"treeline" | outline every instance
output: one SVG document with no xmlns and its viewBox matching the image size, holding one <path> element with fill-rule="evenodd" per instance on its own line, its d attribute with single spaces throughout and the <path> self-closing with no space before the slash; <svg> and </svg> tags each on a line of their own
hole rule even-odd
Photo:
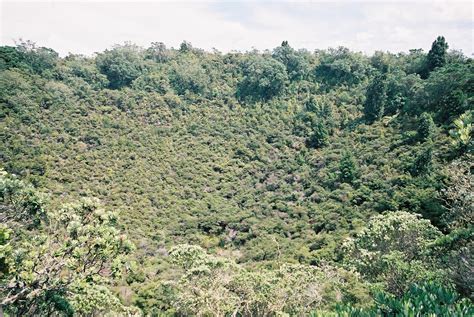
<svg viewBox="0 0 474 317">
<path fill-rule="evenodd" d="M 279 314 L 325 316 L 354 316 L 469 315 L 473 313 L 472 125 L 474 76 L 472 59 L 449 49 L 445 38 L 437 37 L 428 53 L 418 49 L 403 53 L 377 52 L 371 56 L 341 48 L 315 51 L 295 50 L 286 41 L 272 51 L 220 53 L 201 50 L 184 41 L 177 50 L 156 42 L 146 49 L 127 42 L 90 57 L 71 54 L 61 59 L 55 51 L 25 41 L 14 47 L 0 46 L 1 161 L 0 242 L 0 304 L 5 315 L 219 315 L 263 316 Z"/>
</svg>

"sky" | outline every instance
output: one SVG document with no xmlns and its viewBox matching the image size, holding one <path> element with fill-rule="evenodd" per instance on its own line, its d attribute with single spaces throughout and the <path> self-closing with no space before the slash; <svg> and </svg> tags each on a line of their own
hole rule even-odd
<svg viewBox="0 0 474 317">
<path fill-rule="evenodd" d="M 369 54 L 377 50 L 396 52 L 406 52 L 410 49 L 421 48 L 427 51 L 437 35 L 444 35 L 451 49 L 461 50 L 468 56 L 473 56 L 473 3 L 469 1 L 430 1 L 426 0 L 398 1 L 360 1 L 356 0 L 316 1 L 204 1 L 166 1 L 162 0 L 134 1 L 91 0 L 75 1 L 46 1 L 0 0 L 0 45 L 12 45 L 21 38 L 35 42 L 39 45 L 52 48 L 64 56 L 70 53 L 91 55 L 127 41 L 146 47 L 152 42 L 163 42 L 169 47 L 178 47 L 184 39 L 194 46 L 208 50 L 216 49 L 222 52 L 272 49 L 286 39 L 292 47 L 311 50 L 342 46 Z"/>
</svg>

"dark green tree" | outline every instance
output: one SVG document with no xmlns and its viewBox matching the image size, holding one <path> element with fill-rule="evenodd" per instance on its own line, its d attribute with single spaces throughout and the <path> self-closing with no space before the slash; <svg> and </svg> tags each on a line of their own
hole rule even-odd
<svg viewBox="0 0 474 317">
<path fill-rule="evenodd" d="M 274 49 L 272 56 L 281 63 L 285 65 L 288 75 L 291 80 L 299 80 L 305 78 L 309 70 L 309 65 L 302 53 L 296 51 L 289 45 L 287 41 L 283 41 L 281 45 Z"/>
<path fill-rule="evenodd" d="M 364 107 L 364 111 L 365 117 L 368 122 L 372 122 L 376 120 L 381 118 L 384 114 L 385 107 L 387 96 L 387 89 L 386 76 L 383 74 L 378 74 L 372 81 L 367 90 L 365 103 Z"/>
<path fill-rule="evenodd" d="M 28 67 L 26 63 L 24 54 L 23 54 L 15 47 L 7 46 L 4 46 L 0 47 L 0 70 L 3 70 L 11 68 L 26 68 Z"/>
<path fill-rule="evenodd" d="M 193 48 L 192 44 L 191 43 L 187 41 L 183 41 L 180 45 L 179 52 L 181 53 L 185 53 L 192 52 Z"/>
<path fill-rule="evenodd" d="M 107 50 L 96 58 L 96 62 L 97 66 L 102 73 L 106 75 L 110 83 L 110 88 L 116 89 L 129 85 L 145 71 L 140 49 L 136 46 L 131 44 L 127 44 L 122 46 L 116 46 L 111 50 Z"/>
<path fill-rule="evenodd" d="M 432 46 L 427 56 L 427 72 L 430 72 L 436 68 L 444 66 L 446 64 L 447 52 L 448 48 L 449 48 L 448 44 L 443 36 L 438 36 L 436 40 L 432 44 Z"/>
<path fill-rule="evenodd" d="M 367 58 L 360 53 L 355 53 L 344 47 L 340 47 L 336 49 L 330 49 L 327 51 L 317 51 L 316 54 L 321 64 L 315 67 L 313 75 L 315 80 L 322 83 L 327 88 L 335 86 L 344 85 L 351 86 L 356 85 L 364 81 L 373 70 Z"/>
<path fill-rule="evenodd" d="M 473 86 L 474 80 L 473 76 L 474 72 L 474 63 L 470 62 L 448 64 L 431 72 L 429 78 L 424 80 L 424 84 L 421 88 L 417 90 L 412 103 L 420 112 L 424 111 L 432 113 L 434 118 L 437 122 L 444 122 L 460 115 L 466 111 L 472 109 Z"/>
<path fill-rule="evenodd" d="M 421 140 L 425 141 L 430 139 L 434 133 L 436 127 L 431 115 L 425 112 L 420 117 L 418 127 L 418 135 Z"/>
<path fill-rule="evenodd" d="M 20 41 L 20 43 L 15 47 L 4 46 L 0 48 L 0 70 L 10 68 L 12 67 L 26 69 L 39 74 L 44 74 L 45 71 L 53 69 L 57 64 L 59 57 L 58 53 L 52 49 L 43 47 L 38 47 L 33 41 Z"/>
<path fill-rule="evenodd" d="M 312 131 L 307 140 L 307 145 L 312 148 L 320 148 L 325 146 L 329 144 L 329 133 L 327 129 L 322 120 L 316 120 L 312 128 Z"/>
<path fill-rule="evenodd" d="M 316 113 L 320 107 L 320 106 L 317 99 L 313 96 L 311 96 L 305 100 L 304 105 L 304 110 L 309 112 L 313 112 Z"/>
<path fill-rule="evenodd" d="M 433 160 L 433 153 L 432 146 L 428 145 L 417 154 L 413 162 L 410 170 L 410 174 L 413 176 L 418 176 L 422 175 L 427 174 L 432 170 Z"/>
<path fill-rule="evenodd" d="M 348 151 L 345 151 L 340 161 L 339 165 L 340 179 L 342 182 L 351 183 L 357 178 L 358 174 L 358 167 L 353 155 Z"/>
<path fill-rule="evenodd" d="M 238 86 L 237 95 L 242 101 L 246 99 L 255 101 L 262 100 L 269 100 L 282 94 L 288 79 L 285 67 L 282 63 L 274 59 L 260 56 L 253 56 L 243 64 L 243 70 L 244 77 Z"/>
</svg>

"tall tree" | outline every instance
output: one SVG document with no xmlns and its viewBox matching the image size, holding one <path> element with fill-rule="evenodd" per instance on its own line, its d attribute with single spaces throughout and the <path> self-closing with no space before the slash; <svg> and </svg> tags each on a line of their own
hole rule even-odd
<svg viewBox="0 0 474 317">
<path fill-rule="evenodd" d="M 240 99 L 259 100 L 269 100 L 282 94 L 286 85 L 288 78 L 285 67 L 282 63 L 274 59 L 257 56 L 253 56 L 244 63 L 243 71 L 244 75 L 243 80 L 238 84 L 237 95 Z"/>
<path fill-rule="evenodd" d="M 432 43 L 432 47 L 428 53 L 427 58 L 426 72 L 422 74 L 424 78 L 427 78 L 430 72 L 436 68 L 444 66 L 446 63 L 447 51 L 449 46 L 444 37 L 439 35 L 436 40 Z"/>
<path fill-rule="evenodd" d="M 364 112 L 366 119 L 370 122 L 374 121 L 381 118 L 384 114 L 386 101 L 387 97 L 387 91 L 386 74 L 378 74 L 373 80 L 369 86 L 367 90 L 366 97 L 366 101 L 364 107 Z"/>
<path fill-rule="evenodd" d="M 434 133 L 436 127 L 432 118 L 431 115 L 425 112 L 420 117 L 418 128 L 418 134 L 419 138 L 423 141 L 429 140 Z"/>
<path fill-rule="evenodd" d="M 417 176 L 425 174 L 427 174 L 432 170 L 433 160 L 433 151 L 432 146 L 433 145 L 429 144 L 419 152 L 416 156 L 413 162 L 411 167 L 410 172 L 412 176 Z"/>
<path fill-rule="evenodd" d="M 319 119 L 314 122 L 313 128 L 312 126 L 312 131 L 307 140 L 307 144 L 309 147 L 316 148 L 320 148 L 325 146 L 329 144 L 329 133 L 323 121 Z"/>
<path fill-rule="evenodd" d="M 357 164 L 353 156 L 350 152 L 346 151 L 343 155 L 341 159 L 339 167 L 340 175 L 340 180 L 343 182 L 351 183 L 357 178 L 358 170 Z"/>
<path fill-rule="evenodd" d="M 299 80 L 304 78 L 307 74 L 309 70 L 309 64 L 301 53 L 296 51 L 289 45 L 287 41 L 283 41 L 280 47 L 275 48 L 272 55 L 274 58 L 285 65 L 288 75 L 291 80 Z"/>
<path fill-rule="evenodd" d="M 111 50 L 107 50 L 98 56 L 96 60 L 97 67 L 102 73 L 106 75 L 110 83 L 110 88 L 115 89 L 130 85 L 132 81 L 139 77 L 144 72 L 144 67 L 141 49 L 135 45 L 129 44 L 121 46 L 116 46 Z"/>
</svg>

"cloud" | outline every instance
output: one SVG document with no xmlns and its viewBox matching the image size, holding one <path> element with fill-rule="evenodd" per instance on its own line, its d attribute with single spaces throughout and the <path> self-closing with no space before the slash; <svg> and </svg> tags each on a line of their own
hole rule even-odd
<svg viewBox="0 0 474 317">
<path fill-rule="evenodd" d="M 232 50 L 271 49 L 280 44 L 282 40 L 288 40 L 292 46 L 312 50 L 342 45 L 371 54 L 374 50 L 406 51 L 412 48 L 429 49 L 432 41 L 439 35 L 445 35 L 451 48 L 462 49 L 467 56 L 473 53 L 473 35 L 472 6 L 471 2 L 444 1 L 438 2 L 416 1 L 389 2 L 379 1 L 340 1 L 332 2 L 310 1 L 243 1 L 239 2 L 219 1 L 195 1 L 177 2 L 168 1 L 118 2 L 107 0 L 99 2 L 89 0 L 80 2 L 60 1 L 2 2 L 0 14 L 1 21 L 0 42 L 4 45 L 11 45 L 14 39 L 22 38 L 32 40 L 43 46 L 52 47 L 64 55 L 69 52 L 90 54 L 110 47 L 114 44 L 130 41 L 146 47 L 153 41 L 161 41 L 170 46 L 177 47 L 182 40 L 190 41 L 195 46 L 210 50 L 214 47 L 224 52 Z"/>
</svg>

